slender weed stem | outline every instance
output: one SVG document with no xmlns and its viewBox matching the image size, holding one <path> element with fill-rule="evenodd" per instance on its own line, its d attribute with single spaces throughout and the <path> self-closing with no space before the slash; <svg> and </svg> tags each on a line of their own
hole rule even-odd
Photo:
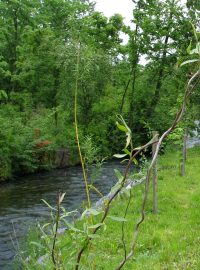
<svg viewBox="0 0 200 270">
<path fill-rule="evenodd" d="M 77 52 L 76 69 L 76 73 L 75 88 L 74 105 L 74 112 L 75 128 L 76 138 L 79 155 L 82 168 L 84 180 L 86 193 L 87 199 L 87 205 L 89 209 L 91 206 L 91 202 L 90 197 L 88 184 L 87 177 L 84 160 L 83 157 L 80 144 L 79 135 L 78 125 L 77 112 L 77 107 L 78 89 L 79 74 L 80 58 L 80 45 L 81 44 L 77 43 Z"/>
</svg>

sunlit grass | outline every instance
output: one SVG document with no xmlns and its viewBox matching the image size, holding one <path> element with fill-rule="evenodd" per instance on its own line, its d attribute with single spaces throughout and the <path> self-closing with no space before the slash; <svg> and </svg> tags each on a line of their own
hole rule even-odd
<svg viewBox="0 0 200 270">
<path fill-rule="evenodd" d="M 189 149 L 186 167 L 186 174 L 184 178 L 179 175 L 179 153 L 170 152 L 160 157 L 158 164 L 159 168 L 158 203 L 158 215 L 152 214 L 152 193 L 149 194 L 149 199 L 146 211 L 146 219 L 141 228 L 139 234 L 134 256 L 123 268 L 129 270 L 166 270 L 179 269 L 196 270 L 200 269 L 200 210 L 200 148 Z M 106 230 L 101 229 L 98 234 L 100 236 L 92 240 L 92 244 L 84 254 L 81 261 L 80 269 L 114 270 L 123 258 L 124 254 L 121 236 L 121 223 L 107 218 L 106 225 Z M 132 198 L 129 210 L 127 216 L 127 220 L 125 228 L 125 238 L 128 252 L 130 247 L 134 227 L 136 222 L 139 217 L 143 191 L 143 186 L 139 186 L 132 190 Z M 61 252 L 61 258 L 65 261 L 63 265 L 64 269 L 75 269 L 68 264 L 72 255 L 71 263 L 73 264 L 74 258 L 79 246 L 74 239 L 73 242 L 68 236 L 68 231 L 66 234 L 59 237 Z M 127 202 L 127 196 L 124 195 L 116 200 L 112 205 L 110 215 L 119 217 L 123 217 Z M 40 267 L 36 264 L 33 266 L 34 257 L 30 262 L 30 269 L 52 269 L 51 261 L 46 267 Z M 78 222 L 78 226 L 82 228 L 82 222 Z"/>
</svg>

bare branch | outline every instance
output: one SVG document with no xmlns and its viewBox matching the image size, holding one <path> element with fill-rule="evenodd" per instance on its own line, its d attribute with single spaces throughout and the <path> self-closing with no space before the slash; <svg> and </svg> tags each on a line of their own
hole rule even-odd
<svg viewBox="0 0 200 270">
<path fill-rule="evenodd" d="M 132 150 L 130 159 L 125 169 L 124 176 L 122 182 L 120 186 L 114 193 L 107 203 L 107 204 L 105 207 L 103 216 L 99 223 L 101 223 L 102 224 L 105 220 L 109 212 L 110 206 L 112 202 L 120 192 L 123 188 L 128 175 L 129 170 L 131 166 L 132 162 L 136 156 L 153 144 L 157 142 L 155 142 L 155 136 L 154 138 L 144 145 L 136 148 Z M 84 252 L 87 248 L 89 244 L 92 240 L 92 238 L 87 238 L 85 241 L 84 245 L 78 253 L 76 263 L 75 270 L 78 270 L 81 258 Z M 91 234 L 94 235 L 98 232 L 97 231 L 102 227 L 100 226 L 99 226 L 95 228 Z"/>
<path fill-rule="evenodd" d="M 200 78 L 200 68 L 192 77 L 188 82 L 185 92 L 183 101 L 180 109 L 176 115 L 175 119 L 170 128 L 165 131 L 160 138 L 157 144 L 154 156 L 153 157 L 152 161 L 147 171 L 146 178 L 145 190 L 143 199 L 142 204 L 141 213 L 141 217 L 139 221 L 137 223 L 135 229 L 133 233 L 133 238 L 131 248 L 131 250 L 127 257 L 122 260 L 122 261 L 115 270 L 120 270 L 129 259 L 133 256 L 135 248 L 137 237 L 139 230 L 140 225 L 142 224 L 145 218 L 145 209 L 147 201 L 149 190 L 151 172 L 153 167 L 155 163 L 161 146 L 164 139 L 175 129 L 177 125 L 181 120 L 185 111 L 187 101 L 198 83 Z M 196 81 L 193 86 L 192 84 L 196 79 Z"/>
<path fill-rule="evenodd" d="M 123 220 L 122 225 L 122 240 L 124 251 L 124 258 L 125 260 L 127 256 L 127 252 L 126 245 L 124 238 L 125 238 L 124 229 L 125 223 Z M 125 211 L 124 215 L 124 219 L 126 218 L 128 211 L 131 201 L 132 197 L 132 191 L 130 188 L 130 192 L 128 201 Z"/>
</svg>

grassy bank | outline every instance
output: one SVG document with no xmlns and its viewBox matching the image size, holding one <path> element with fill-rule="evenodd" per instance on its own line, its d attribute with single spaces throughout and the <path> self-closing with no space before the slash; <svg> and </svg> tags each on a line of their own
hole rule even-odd
<svg viewBox="0 0 200 270">
<path fill-rule="evenodd" d="M 186 173 L 185 177 L 179 176 L 179 163 L 180 155 L 176 152 L 170 152 L 159 158 L 159 205 L 158 203 L 159 211 L 157 215 L 152 214 L 152 193 L 149 198 L 148 206 L 146 210 L 146 219 L 141 228 L 139 234 L 134 257 L 125 265 L 123 269 L 152 270 L 165 270 L 180 269 L 195 270 L 200 269 L 200 249 L 199 251 L 200 240 L 200 148 L 189 149 L 186 169 Z M 92 244 L 84 254 L 81 261 L 80 269 L 114 270 L 123 258 L 124 254 L 121 236 L 121 227 L 122 223 L 111 219 L 107 219 L 106 224 L 106 230 L 102 228 L 97 237 L 92 240 Z M 80 242 L 83 242 L 83 236 L 78 233 L 73 233 L 69 231 L 58 237 L 59 257 L 63 263 L 61 269 L 74 269 L 73 265 L 77 252 L 80 248 Z M 140 208 L 144 186 L 138 186 L 132 190 L 132 197 L 125 225 L 125 241 L 129 252 L 134 225 L 139 217 Z M 38 245 L 33 244 L 28 247 L 29 253 L 29 261 L 25 264 L 24 269 L 43 269 L 53 269 L 50 255 L 45 258 L 43 266 L 38 265 L 37 261 L 38 257 L 47 253 L 44 242 L 41 239 Z M 117 217 L 123 217 L 129 199 L 125 195 L 113 202 L 110 215 Z M 79 221 L 76 226 L 81 230 L 83 226 L 83 222 Z M 48 240 L 51 248 L 52 238 Z"/>
</svg>

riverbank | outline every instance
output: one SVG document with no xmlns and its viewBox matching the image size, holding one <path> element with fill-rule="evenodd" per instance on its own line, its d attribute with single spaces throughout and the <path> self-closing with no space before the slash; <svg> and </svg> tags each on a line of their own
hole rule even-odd
<svg viewBox="0 0 200 270">
<path fill-rule="evenodd" d="M 77 146 L 73 147 L 73 151 L 68 148 L 50 149 L 43 149 L 43 151 L 39 150 L 39 154 L 36 152 L 29 153 L 31 156 L 30 161 L 31 159 L 32 164 L 30 166 L 24 167 L 21 166 L 20 163 L 13 166 L 10 165 L 8 170 L 6 170 L 0 166 L 0 185 L 5 182 L 16 180 L 22 177 L 26 176 L 30 176 L 34 174 L 38 174 L 44 172 L 52 171 L 58 169 L 62 169 L 76 166 L 80 165 L 79 154 L 78 156 Z"/>
<path fill-rule="evenodd" d="M 123 269 L 127 269 L 147 270 L 152 269 L 156 270 L 165 269 L 191 269 L 195 270 L 200 269 L 199 233 L 200 225 L 199 221 L 200 217 L 199 211 L 200 207 L 200 147 L 189 149 L 185 177 L 179 176 L 179 166 L 180 154 L 176 152 L 170 152 L 160 157 L 159 162 L 159 180 L 158 207 L 159 211 L 157 215 L 152 214 L 152 193 L 149 197 L 148 206 L 146 210 L 146 220 L 141 227 L 136 248 L 135 255 L 126 265 Z M 115 221 L 111 219 L 107 219 L 106 224 L 106 231 L 104 225 L 99 233 L 99 237 L 93 239 L 91 248 L 85 252 L 82 258 L 80 269 L 97 269 L 114 270 L 123 257 L 124 251 L 121 236 L 121 222 Z M 74 233 L 70 230 L 58 238 L 59 242 L 58 244 L 60 257 L 63 261 L 65 269 L 73 269 L 72 265 L 74 262 L 76 254 L 80 247 L 76 239 L 82 239 L 79 233 Z M 134 226 L 139 217 L 139 211 L 141 203 L 144 186 L 138 186 L 132 190 L 132 198 L 125 222 L 125 241 L 129 250 Z M 29 246 L 29 259 L 26 263 L 29 269 L 52 269 L 51 255 L 46 257 L 42 265 L 38 264 L 38 258 L 47 253 L 44 243 L 41 239 L 36 246 L 33 244 Z M 128 201 L 128 197 L 124 196 L 116 201 L 112 204 L 110 215 L 117 217 L 123 217 Z M 83 230 L 83 221 L 77 222 L 77 228 Z M 32 240 L 37 241 L 34 236 Z"/>
</svg>

